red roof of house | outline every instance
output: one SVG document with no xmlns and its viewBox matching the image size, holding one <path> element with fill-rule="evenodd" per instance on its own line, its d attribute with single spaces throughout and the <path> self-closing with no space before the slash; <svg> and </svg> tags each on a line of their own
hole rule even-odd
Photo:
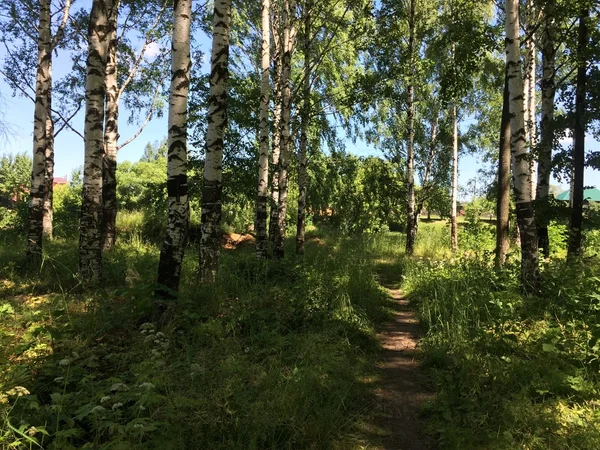
<svg viewBox="0 0 600 450">
<path fill-rule="evenodd" d="M 65 177 L 54 177 L 53 184 L 56 185 L 68 184 L 68 179 Z"/>
</svg>

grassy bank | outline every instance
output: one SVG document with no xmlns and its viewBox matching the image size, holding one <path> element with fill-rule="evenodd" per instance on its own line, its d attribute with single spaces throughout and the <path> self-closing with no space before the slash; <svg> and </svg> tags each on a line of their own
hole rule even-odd
<svg viewBox="0 0 600 450">
<path fill-rule="evenodd" d="M 196 249 L 188 249 L 183 276 L 181 300 L 172 308 L 170 321 L 162 325 L 149 321 L 158 250 L 137 237 L 122 243 L 105 258 L 106 281 L 96 290 L 81 291 L 74 274 L 76 266 L 76 243 L 61 239 L 50 244 L 41 274 L 24 275 L 17 266 L 24 244 L 18 237 L 4 234 L 0 260 L 0 447 L 61 449 L 78 448 L 111 449 L 252 449 L 336 449 L 361 448 L 355 425 L 368 416 L 373 367 L 377 354 L 373 325 L 384 318 L 386 298 L 374 278 L 369 238 L 345 239 L 326 234 L 309 238 L 306 257 L 297 260 L 293 255 L 281 262 L 257 263 L 252 247 L 223 252 L 222 279 L 212 288 L 198 285 L 195 279 Z"/>
</svg>

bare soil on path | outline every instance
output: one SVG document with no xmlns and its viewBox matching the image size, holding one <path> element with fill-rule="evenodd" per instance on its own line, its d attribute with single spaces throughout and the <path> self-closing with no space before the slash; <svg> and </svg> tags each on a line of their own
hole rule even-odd
<svg viewBox="0 0 600 450">
<path fill-rule="evenodd" d="M 382 348 L 381 360 L 378 366 L 380 382 L 375 390 L 376 402 L 373 421 L 378 430 L 377 448 L 383 450 L 425 450 L 434 448 L 432 440 L 425 434 L 421 414 L 421 405 L 433 399 L 433 393 L 426 372 L 420 367 L 416 358 L 416 350 L 420 334 L 420 327 L 407 298 L 400 291 L 382 282 L 393 302 L 393 318 L 380 328 L 378 335 Z"/>
</svg>

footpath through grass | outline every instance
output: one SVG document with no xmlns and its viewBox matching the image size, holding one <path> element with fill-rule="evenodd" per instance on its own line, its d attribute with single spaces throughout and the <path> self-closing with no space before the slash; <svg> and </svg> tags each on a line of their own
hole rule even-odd
<svg viewBox="0 0 600 450">
<path fill-rule="evenodd" d="M 221 279 L 216 287 L 200 286 L 194 278 L 197 249 L 188 249 L 182 283 L 182 294 L 166 326 L 150 322 L 153 286 L 159 250 L 137 238 L 120 244 L 105 257 L 105 282 L 95 290 L 82 291 L 74 275 L 76 264 L 76 242 L 60 240 L 47 246 L 45 264 L 40 274 L 24 275 L 19 268 L 23 247 L 22 238 L 4 233 L 0 249 L 0 448 L 88 449 L 363 449 L 359 431 L 372 406 L 371 387 L 378 350 L 373 325 L 385 318 L 388 299 L 374 278 L 371 237 L 344 239 L 329 235 L 309 236 L 305 258 L 291 255 L 283 261 L 257 262 L 252 247 L 223 252 Z"/>
</svg>

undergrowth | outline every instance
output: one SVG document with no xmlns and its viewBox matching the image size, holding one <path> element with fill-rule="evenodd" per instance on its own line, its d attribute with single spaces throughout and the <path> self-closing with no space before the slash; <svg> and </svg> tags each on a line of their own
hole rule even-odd
<svg viewBox="0 0 600 450">
<path fill-rule="evenodd" d="M 82 290 L 73 273 L 76 267 L 76 246 L 73 240 L 56 240 L 48 245 L 41 273 L 23 274 L 18 263 L 24 244 L 17 236 L 4 234 L 0 257 L 0 448 L 89 449 L 359 449 L 354 427 L 369 410 L 373 363 L 378 348 L 374 338 L 374 323 L 385 318 L 386 297 L 374 278 L 367 239 L 342 239 L 331 235 L 309 236 L 305 258 L 291 256 L 282 261 L 257 262 L 252 247 L 223 253 L 220 283 L 213 287 L 199 286 L 194 275 L 198 249 L 187 249 L 179 301 L 172 305 L 169 323 L 160 324 L 149 321 L 158 250 L 133 234 L 105 256 L 105 282 L 95 290 Z"/>
<path fill-rule="evenodd" d="M 578 264 L 568 265 L 560 258 L 542 265 L 543 291 L 538 297 L 523 297 L 519 290 L 519 262 L 514 254 L 504 269 L 498 273 L 493 266 L 492 256 L 464 257 L 453 260 L 407 260 L 403 269 L 405 278 L 404 289 L 408 291 L 416 306 L 420 320 L 427 331 L 421 342 L 423 364 L 430 372 L 436 387 L 436 400 L 428 411 L 430 432 L 435 434 L 442 449 L 590 449 L 600 449 L 600 260 L 591 257 Z"/>
</svg>

